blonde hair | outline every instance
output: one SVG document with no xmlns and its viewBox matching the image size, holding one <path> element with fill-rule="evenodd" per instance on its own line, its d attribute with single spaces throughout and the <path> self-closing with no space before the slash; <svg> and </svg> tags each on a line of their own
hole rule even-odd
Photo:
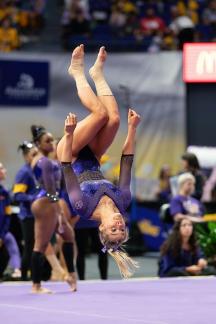
<svg viewBox="0 0 216 324">
<path fill-rule="evenodd" d="M 107 235 L 105 235 L 103 231 L 99 231 L 99 235 L 101 242 L 104 246 L 103 252 L 107 251 L 113 258 L 117 264 L 118 267 L 121 275 L 124 278 L 128 278 L 132 276 L 137 268 L 139 268 L 138 262 L 134 261 L 124 250 L 121 246 L 124 243 L 128 240 L 129 236 L 128 230 L 126 230 L 125 238 L 122 241 L 114 242 L 109 241 Z"/>
<path fill-rule="evenodd" d="M 194 176 L 190 173 L 189 172 L 181 174 L 178 178 L 178 184 L 179 190 L 185 182 L 189 180 L 193 182 L 195 185 L 195 181 L 196 181 Z"/>
</svg>

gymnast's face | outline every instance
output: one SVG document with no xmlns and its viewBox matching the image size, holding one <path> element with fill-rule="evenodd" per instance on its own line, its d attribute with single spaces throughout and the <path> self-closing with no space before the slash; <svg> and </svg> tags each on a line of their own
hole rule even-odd
<svg viewBox="0 0 216 324">
<path fill-rule="evenodd" d="M 24 156 L 26 162 L 30 164 L 31 164 L 31 163 L 34 158 L 38 153 L 38 148 L 35 146 L 33 146 Z"/>
<path fill-rule="evenodd" d="M 7 173 L 6 167 L 5 169 L 2 163 L 0 163 L 0 181 L 2 181 L 6 179 L 6 171 Z"/>
<path fill-rule="evenodd" d="M 41 137 L 41 138 L 38 146 L 41 151 L 45 154 L 48 154 L 54 151 L 54 141 L 53 137 L 51 133 L 47 133 L 45 134 Z"/>
<path fill-rule="evenodd" d="M 125 222 L 121 214 L 119 213 L 113 213 L 106 222 L 101 225 L 108 239 L 113 242 L 119 241 L 123 241 L 126 235 L 126 227 Z"/>
</svg>

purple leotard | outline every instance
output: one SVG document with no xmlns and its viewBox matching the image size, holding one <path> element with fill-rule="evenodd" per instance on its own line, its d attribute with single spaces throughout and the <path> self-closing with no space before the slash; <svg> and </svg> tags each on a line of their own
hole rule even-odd
<svg viewBox="0 0 216 324">
<path fill-rule="evenodd" d="M 89 219 L 97 206 L 102 196 L 106 195 L 111 198 L 121 213 L 124 214 L 131 201 L 130 184 L 131 174 L 131 170 L 133 159 L 133 155 L 122 155 L 121 160 L 119 184 L 116 186 L 109 181 L 105 179 L 100 170 L 100 164 L 88 146 L 85 146 L 80 152 L 77 159 L 73 164 L 67 163 L 62 163 L 63 172 L 67 190 L 72 206 L 77 213 L 77 214 L 86 219 Z"/>
<path fill-rule="evenodd" d="M 46 193 L 55 194 L 59 194 L 61 184 L 62 174 L 61 169 L 59 163 L 50 159 L 46 157 L 41 157 L 37 162 L 34 167 L 33 170 L 34 175 L 40 188 L 39 192 L 38 193 L 34 199 L 38 199 L 46 196 L 48 194 Z"/>
</svg>

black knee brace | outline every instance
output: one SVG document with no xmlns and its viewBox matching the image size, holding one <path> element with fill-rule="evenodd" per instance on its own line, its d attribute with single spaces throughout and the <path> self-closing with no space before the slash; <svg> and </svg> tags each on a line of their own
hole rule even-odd
<svg viewBox="0 0 216 324">
<path fill-rule="evenodd" d="M 41 280 L 42 272 L 43 254 L 41 252 L 33 251 L 32 258 L 32 279 L 33 283 L 38 284 L 40 284 Z"/>
<path fill-rule="evenodd" d="M 71 242 L 64 242 L 62 247 L 62 251 L 65 259 L 65 261 L 67 268 L 68 272 L 70 273 L 75 271 L 74 266 L 74 262 L 73 257 L 74 259 L 73 243 Z"/>
</svg>

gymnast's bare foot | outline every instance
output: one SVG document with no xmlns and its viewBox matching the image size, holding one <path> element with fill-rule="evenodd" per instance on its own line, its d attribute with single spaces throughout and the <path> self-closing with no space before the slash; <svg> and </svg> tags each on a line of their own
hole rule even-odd
<svg viewBox="0 0 216 324">
<path fill-rule="evenodd" d="M 94 80 L 101 76 L 102 73 L 103 75 L 103 67 L 105 62 L 107 58 L 107 53 L 104 46 L 100 48 L 97 58 L 93 66 L 90 68 L 89 73 L 93 80 Z"/>
<path fill-rule="evenodd" d="M 50 290 L 46 288 L 41 287 L 41 285 L 39 284 L 34 284 L 32 287 L 31 293 L 32 292 L 34 294 L 51 294 L 54 293 Z"/>
<path fill-rule="evenodd" d="M 68 73 L 75 78 L 81 74 L 84 74 L 84 46 L 85 45 L 81 44 L 74 49 L 72 54 L 71 63 L 68 70 Z"/>
<path fill-rule="evenodd" d="M 71 288 L 72 293 L 73 292 L 76 292 L 77 290 L 77 276 L 75 272 L 71 273 L 70 273 L 66 279 L 67 282 Z"/>
</svg>

